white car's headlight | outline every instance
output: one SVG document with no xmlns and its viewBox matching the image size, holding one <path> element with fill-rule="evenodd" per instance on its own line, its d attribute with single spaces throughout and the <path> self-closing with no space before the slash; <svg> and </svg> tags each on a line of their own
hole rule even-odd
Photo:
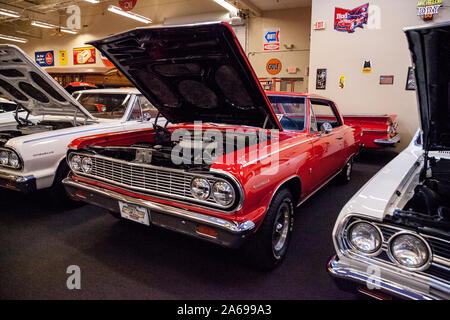
<svg viewBox="0 0 450 320">
<path fill-rule="evenodd" d="M 382 244 L 382 236 L 379 230 L 373 225 L 369 223 L 365 222 L 357 222 L 350 225 L 347 231 L 347 239 L 352 249 L 361 253 L 370 255 L 375 253 L 381 248 Z"/>
<path fill-rule="evenodd" d="M 70 161 L 70 165 L 72 169 L 72 170 L 76 171 L 80 171 L 81 169 L 81 164 L 82 160 L 80 156 L 79 155 L 75 155 L 73 156 L 72 156 Z"/>
<path fill-rule="evenodd" d="M 217 203 L 223 206 L 227 206 L 229 205 L 234 201 L 235 197 L 235 193 L 233 187 L 227 182 L 224 181 L 220 181 L 213 184 L 212 193 L 214 198 Z"/>
<path fill-rule="evenodd" d="M 191 182 L 191 192 L 193 196 L 197 199 L 201 200 L 205 200 L 209 198 L 211 189 L 209 182 L 206 179 L 202 178 L 193 178 Z"/>
<path fill-rule="evenodd" d="M 14 168 L 18 168 L 20 165 L 20 161 L 18 156 L 14 152 L 10 152 L 9 157 L 9 165 Z"/>
<path fill-rule="evenodd" d="M 6 151 L 1 151 L 0 154 L 0 164 L 2 165 L 6 165 L 4 166 L 8 165 L 9 159 L 9 153 Z"/>
<path fill-rule="evenodd" d="M 14 151 L 10 150 L 1 150 L 0 153 L 0 165 L 11 168 L 15 169 L 19 169 L 21 166 L 20 159 L 18 155 Z"/>
<path fill-rule="evenodd" d="M 389 255 L 393 261 L 402 266 L 408 269 L 418 269 L 424 266 L 429 260 L 431 253 L 428 246 L 425 241 L 418 237 L 414 235 L 406 233 L 401 234 L 392 236 L 394 237 L 390 240 L 389 251 Z"/>
<path fill-rule="evenodd" d="M 88 173 L 92 170 L 93 164 L 93 162 L 91 158 L 89 157 L 83 157 L 82 161 L 81 162 L 81 169 L 82 169 L 84 173 Z"/>
</svg>

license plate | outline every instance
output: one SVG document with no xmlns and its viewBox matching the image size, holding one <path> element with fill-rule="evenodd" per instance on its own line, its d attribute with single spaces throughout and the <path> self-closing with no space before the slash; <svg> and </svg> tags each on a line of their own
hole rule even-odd
<svg viewBox="0 0 450 320">
<path fill-rule="evenodd" d="M 147 208 L 142 207 L 131 204 L 125 203 L 119 201 L 120 212 L 122 217 L 148 226 L 150 225 L 149 213 Z"/>
</svg>

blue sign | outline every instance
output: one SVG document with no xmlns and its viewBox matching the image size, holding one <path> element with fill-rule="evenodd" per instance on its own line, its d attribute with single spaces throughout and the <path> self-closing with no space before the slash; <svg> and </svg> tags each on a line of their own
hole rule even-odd
<svg viewBox="0 0 450 320">
<path fill-rule="evenodd" d="M 54 66 L 54 51 L 42 51 L 38 52 L 35 52 L 35 59 L 36 63 L 40 66 L 46 66 L 44 67 L 50 66 Z"/>
</svg>

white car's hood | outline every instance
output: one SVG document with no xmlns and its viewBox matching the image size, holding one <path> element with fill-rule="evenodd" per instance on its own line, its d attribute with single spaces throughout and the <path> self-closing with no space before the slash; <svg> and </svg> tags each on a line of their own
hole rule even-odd
<svg viewBox="0 0 450 320">
<path fill-rule="evenodd" d="M 46 72 L 31 59 L 19 48 L 13 45 L 0 45 L 0 91 L 13 101 L 21 105 L 33 115 L 44 115 L 83 116 L 87 118 L 93 118 L 91 114 L 83 107 Z"/>
<path fill-rule="evenodd" d="M 365 184 L 351 199 L 343 208 L 339 216 L 338 221 L 342 221 L 346 215 L 353 214 L 364 215 L 372 219 L 381 221 L 387 214 L 392 214 L 389 209 L 394 197 L 396 197 L 398 192 L 407 181 L 410 174 L 417 169 L 415 163 L 419 161 L 422 156 L 423 152 L 422 146 L 415 144 L 415 137 L 408 147 L 384 167 Z"/>
</svg>

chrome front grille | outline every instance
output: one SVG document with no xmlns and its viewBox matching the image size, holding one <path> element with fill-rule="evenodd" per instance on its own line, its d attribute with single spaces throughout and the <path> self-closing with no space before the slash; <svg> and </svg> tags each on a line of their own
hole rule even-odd
<svg viewBox="0 0 450 320">
<path fill-rule="evenodd" d="M 178 170 L 173 170 L 165 168 L 149 166 L 102 157 L 96 156 L 90 156 L 93 162 L 92 170 L 88 174 L 79 172 L 80 174 L 128 188 L 148 193 L 176 198 L 182 200 L 188 200 L 196 202 L 201 202 L 193 197 L 190 191 L 191 178 L 200 176 Z M 209 199 L 202 201 L 215 206 L 218 206 L 211 195 Z M 214 177 L 203 177 L 208 179 L 211 185 L 215 182 L 222 179 Z"/>
</svg>

